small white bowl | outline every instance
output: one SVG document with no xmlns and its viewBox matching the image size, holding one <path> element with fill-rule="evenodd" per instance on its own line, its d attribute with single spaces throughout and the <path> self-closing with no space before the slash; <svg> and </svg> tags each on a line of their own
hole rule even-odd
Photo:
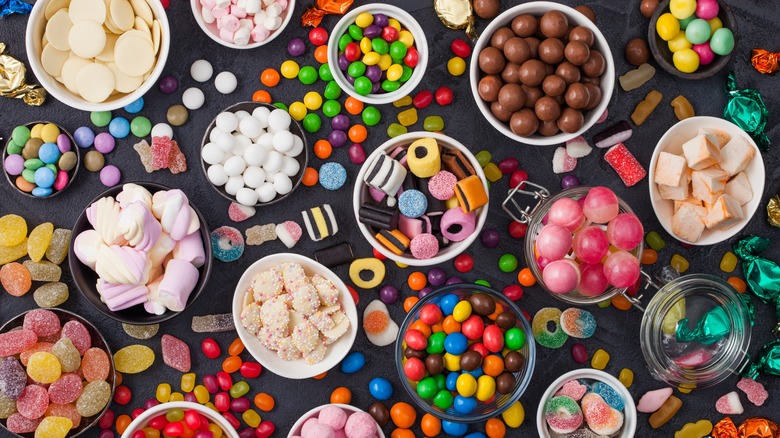
<svg viewBox="0 0 780 438">
<path fill-rule="evenodd" d="M 181 401 L 173 402 L 163 403 L 146 410 L 132 421 L 120 438 L 131 438 L 134 432 L 141 430 L 146 427 L 151 419 L 161 415 L 164 415 L 172 409 L 194 410 L 205 417 L 210 421 L 220 426 L 226 436 L 230 438 L 239 438 L 239 435 L 226 419 L 221 415 L 213 410 L 203 405 L 192 402 Z"/>
<path fill-rule="evenodd" d="M 304 414 L 295 422 L 287 436 L 289 438 L 295 437 L 300 435 L 301 429 L 306 420 L 315 416 L 318 415 L 321 410 L 330 405 L 330 403 L 313 408 Z M 345 410 L 353 413 L 358 412 L 366 412 L 351 405 L 343 404 L 333 404 L 331 405 L 339 407 Z M 377 423 L 377 437 L 382 438 L 386 438 L 380 426 Z"/>
<path fill-rule="evenodd" d="M 149 77 L 132 93 L 121 93 L 111 96 L 103 102 L 99 103 L 90 102 L 73 93 L 44 70 L 41 62 L 42 38 L 45 31 L 46 21 L 44 13 L 47 4 L 55 0 L 39 0 L 35 4 L 30 14 L 25 37 L 28 59 L 33 72 L 40 83 L 51 96 L 68 106 L 83 111 L 108 111 L 122 108 L 142 97 L 158 80 L 164 69 L 170 51 L 171 32 L 166 12 L 161 3 L 156 0 L 144 0 L 149 4 L 155 19 L 159 21 L 161 28 L 161 35 L 160 46 L 155 65 Z"/>
<path fill-rule="evenodd" d="M 234 323 L 239 336 L 249 353 L 264 367 L 269 371 L 279 376 L 291 379 L 303 379 L 312 377 L 328 371 L 339 363 L 349 352 L 354 342 L 358 329 L 358 320 L 356 307 L 354 301 L 342 280 L 328 268 L 309 258 L 301 255 L 290 253 L 279 253 L 264 257 L 251 265 L 243 274 L 239 280 L 235 290 L 232 308 Z M 350 323 L 349 331 L 334 343 L 328 346 L 324 359 L 320 362 L 312 365 L 306 364 L 304 360 L 287 361 L 280 358 L 277 353 L 262 346 L 258 338 L 245 330 L 240 320 L 241 312 L 244 306 L 244 297 L 251 286 L 254 276 L 261 272 L 283 263 L 297 263 L 301 265 L 308 276 L 318 274 L 331 281 L 340 293 L 340 301 Z"/>
<path fill-rule="evenodd" d="M 223 46 L 235 49 L 251 49 L 263 46 L 269 43 L 279 36 L 286 27 L 293 16 L 292 12 L 295 6 L 296 0 L 288 0 L 288 6 L 282 13 L 283 20 L 281 26 L 276 30 L 272 32 L 266 40 L 258 42 L 251 42 L 246 45 L 239 45 L 222 40 L 219 36 L 219 31 L 216 22 L 212 23 L 206 23 L 202 16 L 200 0 L 190 0 L 190 4 L 193 15 L 200 28 L 213 40 Z"/>
<path fill-rule="evenodd" d="M 637 424 L 637 413 L 634 401 L 631 395 L 625 386 L 616 378 L 602 371 L 588 368 L 572 370 L 562 375 L 551 384 L 542 396 L 537 410 L 536 423 L 537 429 L 540 437 L 547 438 L 552 438 L 553 435 L 548 428 L 544 414 L 546 401 L 550 398 L 569 380 L 586 379 L 600 381 L 610 386 L 618 392 L 624 401 L 624 420 L 622 428 L 620 432 L 615 438 L 633 438 L 634 436 Z"/>
<path fill-rule="evenodd" d="M 490 124 L 504 135 L 520 143 L 539 146 L 558 145 L 581 135 L 593 126 L 607 108 L 613 94 L 615 83 L 615 68 L 611 50 L 604 36 L 597 26 L 589 19 L 578 11 L 566 5 L 545 1 L 534 1 L 515 6 L 507 10 L 494 19 L 490 23 L 482 32 L 473 49 L 469 71 L 472 94 L 480 111 Z M 585 27 L 592 31 L 595 37 L 594 47 L 600 51 L 606 60 L 606 67 L 601 79 L 600 86 L 602 93 L 602 99 L 599 105 L 586 113 L 584 123 L 581 129 L 574 133 L 567 133 L 561 132 L 555 135 L 547 137 L 536 134 L 526 137 L 520 136 L 512 132 L 508 124 L 497 119 L 490 110 L 490 106 L 479 96 L 478 85 L 482 75 L 478 65 L 479 53 L 490 44 L 490 40 L 494 32 L 501 27 L 509 26 L 515 17 L 525 14 L 540 16 L 551 10 L 559 11 L 565 14 L 572 25 Z"/>
<path fill-rule="evenodd" d="M 478 237 L 486 221 L 489 203 L 483 206 L 476 212 L 477 218 L 475 230 L 469 237 L 460 242 L 452 243 L 447 247 L 442 249 L 436 256 L 429 259 L 422 260 L 411 257 L 399 256 L 390 251 L 375 238 L 366 225 L 361 222 L 359 216 L 359 210 L 365 199 L 369 198 L 368 187 L 363 181 L 368 169 L 367 163 L 372 163 L 376 156 L 384 152 L 388 154 L 399 146 L 407 146 L 420 138 L 434 138 L 438 144 L 446 148 L 459 150 L 469 161 L 483 184 L 485 191 L 489 195 L 487 180 L 479 163 L 468 148 L 453 138 L 437 133 L 420 131 L 407 133 L 391 139 L 379 146 L 369 155 L 358 173 L 353 190 L 353 208 L 358 227 L 368 243 L 386 257 L 400 263 L 412 266 L 432 266 L 452 259 L 467 249 Z"/>
<path fill-rule="evenodd" d="M 689 118 L 679 122 L 673 126 L 661 137 L 654 150 L 649 167 L 649 173 L 648 177 L 650 197 L 653 209 L 659 221 L 665 230 L 676 239 L 682 242 L 699 246 L 712 245 L 725 241 L 740 232 L 748 223 L 756 212 L 761 202 L 765 183 L 765 169 L 761 153 L 752 138 L 735 124 L 720 118 L 705 116 L 698 116 Z M 661 151 L 677 154 L 682 154 L 682 144 L 696 136 L 699 128 L 713 128 L 727 132 L 731 137 L 742 136 L 755 149 L 755 155 L 744 171 L 748 177 L 753 193 L 753 199 L 743 206 L 744 219 L 726 230 L 705 229 L 698 242 L 689 242 L 672 233 L 672 218 L 674 211 L 674 201 L 661 199 L 657 186 L 654 182 L 656 164 Z"/>
<path fill-rule="evenodd" d="M 330 70 L 338 86 L 351 96 L 367 104 L 385 104 L 393 102 L 405 96 L 415 89 L 422 79 L 426 70 L 428 61 L 428 47 L 425 33 L 417 21 L 407 12 L 393 5 L 380 3 L 372 3 L 354 9 L 343 16 L 330 33 L 327 49 Z M 387 93 L 362 95 L 358 94 L 347 80 L 344 74 L 338 67 L 339 47 L 338 43 L 340 36 L 347 32 L 348 27 L 354 23 L 356 17 L 363 12 L 384 14 L 399 21 L 401 25 L 412 33 L 415 41 L 414 46 L 418 52 L 418 62 L 410 79 L 396 91 Z"/>
</svg>

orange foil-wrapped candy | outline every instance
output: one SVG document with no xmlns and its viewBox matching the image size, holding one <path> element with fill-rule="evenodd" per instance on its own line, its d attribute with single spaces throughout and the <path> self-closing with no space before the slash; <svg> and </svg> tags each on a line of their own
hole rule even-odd
<svg viewBox="0 0 780 438">
<path fill-rule="evenodd" d="M 738 429 L 739 435 L 740 438 L 775 438 L 780 430 L 778 424 L 768 419 L 760 417 L 753 417 L 755 418 L 750 418 L 741 423 Z"/>
<path fill-rule="evenodd" d="M 712 434 L 713 438 L 738 438 L 740 437 L 737 431 L 737 427 L 731 419 L 730 417 L 726 417 L 721 420 L 713 427 Z"/>
<path fill-rule="evenodd" d="M 780 52 L 775 53 L 762 49 L 752 49 L 751 62 L 756 70 L 763 74 L 775 74 L 780 68 L 778 64 L 780 56 Z"/>
<path fill-rule="evenodd" d="M 343 15 L 349 8 L 352 4 L 354 0 L 315 0 L 315 4 L 311 6 L 303 13 L 301 21 L 302 26 L 308 26 L 315 27 L 319 25 L 325 15 L 334 14 Z"/>
</svg>

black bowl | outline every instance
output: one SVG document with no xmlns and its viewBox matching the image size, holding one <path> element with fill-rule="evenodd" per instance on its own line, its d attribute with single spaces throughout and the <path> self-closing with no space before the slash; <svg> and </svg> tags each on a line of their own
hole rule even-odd
<svg viewBox="0 0 780 438">
<path fill-rule="evenodd" d="M 99 311 L 110 318 L 124 323 L 142 325 L 155 324 L 172 319 L 182 312 L 167 311 L 161 315 L 151 314 L 145 311 L 142 305 L 137 305 L 123 310 L 111 311 L 102 300 L 96 288 L 98 276 L 96 272 L 83 264 L 74 253 L 75 239 L 82 232 L 92 228 L 87 219 L 85 208 L 78 218 L 73 228 L 69 251 L 69 265 L 73 279 L 80 293 Z M 198 216 L 200 223 L 200 233 L 203 240 L 206 261 L 199 269 L 200 275 L 197 283 L 186 304 L 185 309 L 191 306 L 204 290 L 210 276 L 213 260 L 211 245 L 210 233 L 205 219 L 198 209 L 190 202 L 191 206 Z M 153 194 L 159 191 L 171 189 L 161 184 L 149 182 L 134 182 L 140 186 L 145 188 Z M 116 186 L 107 190 L 92 200 L 87 207 L 101 198 L 109 196 L 114 197 L 123 190 L 123 186 Z"/>
<path fill-rule="evenodd" d="M 109 358 L 109 374 L 106 380 L 111 386 L 111 397 L 109 401 L 100 413 L 91 417 L 82 418 L 81 422 L 78 428 L 71 430 L 66 437 L 71 438 L 81 435 L 95 425 L 110 406 L 113 399 L 115 387 L 115 371 L 113 354 L 107 342 L 100 331 L 91 323 L 80 315 L 58 308 L 45 309 L 54 312 L 59 318 L 62 326 L 69 321 L 74 320 L 79 322 L 85 326 L 91 337 L 92 341 L 92 347 L 96 347 L 105 351 Z M 8 332 L 22 327 L 24 318 L 30 309 L 12 318 L 0 327 L 0 333 Z M 0 420 L 0 426 L 10 434 L 14 436 L 26 438 L 33 438 L 35 433 L 13 434 L 6 429 L 6 420 Z"/>
<path fill-rule="evenodd" d="M 669 5 L 671 0 L 664 0 L 656 9 L 651 18 L 648 30 L 648 41 L 651 52 L 657 63 L 666 71 L 679 78 L 694 80 L 707 78 L 713 76 L 724 68 L 730 61 L 734 51 L 725 56 L 716 55 L 716 58 L 709 65 L 700 65 L 698 69 L 692 73 L 685 73 L 680 71 L 674 66 L 673 59 L 673 54 L 669 49 L 667 41 L 665 41 L 656 33 L 656 24 L 658 19 L 661 15 L 670 11 Z M 730 29 L 737 39 L 736 21 L 729 7 L 723 0 L 719 0 L 720 9 L 718 15 L 724 27 Z"/>
<path fill-rule="evenodd" d="M 277 195 L 273 200 L 263 203 L 259 202 L 254 205 L 258 207 L 274 204 L 287 198 L 298 188 L 301 182 L 308 163 L 308 147 L 305 133 L 299 123 L 293 118 L 289 129 L 293 134 L 301 138 L 304 146 L 302 153 L 295 157 L 299 164 L 300 168 L 297 174 L 290 178 L 293 183 L 293 187 L 287 194 L 281 195 Z M 259 107 L 266 107 L 272 111 L 279 108 L 273 105 L 260 102 L 240 102 L 226 108 L 219 113 L 228 112 L 246 111 L 250 113 L 255 109 Z M 233 202 L 237 202 L 235 196 L 231 195 L 225 191 L 224 186 L 216 186 L 208 179 L 207 168 L 209 165 L 200 158 L 201 169 L 209 184 L 213 188 L 223 197 Z M 210 141 L 210 134 L 216 125 L 216 116 L 205 131 L 200 150 Z"/>
</svg>

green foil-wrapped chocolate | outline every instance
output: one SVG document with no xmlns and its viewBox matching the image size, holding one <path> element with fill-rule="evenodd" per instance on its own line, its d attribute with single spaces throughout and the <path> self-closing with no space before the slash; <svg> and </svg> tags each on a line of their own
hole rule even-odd
<svg viewBox="0 0 780 438">
<path fill-rule="evenodd" d="M 778 322 L 773 331 L 776 335 L 780 335 L 780 266 L 775 262 L 758 255 L 770 245 L 770 240 L 759 236 L 750 236 L 740 240 L 733 245 L 734 252 L 743 263 L 742 269 L 749 290 L 762 301 L 774 307 L 776 317 Z"/>
<path fill-rule="evenodd" d="M 780 339 L 765 344 L 758 356 L 752 363 L 745 374 L 745 376 L 755 379 L 757 378 L 759 374 L 767 374 L 776 376 L 780 376 Z"/>
<path fill-rule="evenodd" d="M 756 90 L 750 89 L 738 89 L 733 72 L 728 79 L 726 87 L 728 102 L 724 110 L 724 117 L 738 126 L 750 135 L 759 147 L 763 150 L 767 150 L 770 143 L 768 136 L 764 132 L 768 115 L 768 111 L 764 102 L 761 96 Z"/>
<path fill-rule="evenodd" d="M 684 318 L 677 323 L 676 336 L 677 342 L 697 342 L 704 345 L 710 345 L 719 341 L 731 331 L 731 326 L 728 315 L 723 307 L 716 307 L 703 315 L 696 324 L 693 329 L 689 329 L 688 318 Z"/>
</svg>

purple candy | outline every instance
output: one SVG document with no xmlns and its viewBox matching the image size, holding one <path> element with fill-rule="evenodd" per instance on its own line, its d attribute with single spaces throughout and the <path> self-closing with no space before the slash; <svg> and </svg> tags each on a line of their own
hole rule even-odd
<svg viewBox="0 0 780 438">
<path fill-rule="evenodd" d="M 15 357 L 6 357 L 0 365 L 0 392 L 12 400 L 17 400 L 25 388 L 27 380 L 27 375 L 23 367 Z"/>
<path fill-rule="evenodd" d="M 381 87 L 381 85 L 378 81 L 372 83 L 372 89 L 371 93 L 374 94 L 375 94 L 380 91 Z"/>
<path fill-rule="evenodd" d="M 288 53 L 292 56 L 300 56 L 304 54 L 306 49 L 304 41 L 300 38 L 294 38 L 288 42 L 287 49 Z"/>
<path fill-rule="evenodd" d="M 89 148 L 93 144 L 95 137 L 94 133 L 89 127 L 83 126 L 75 130 L 73 135 L 76 143 L 78 147 L 83 148 Z"/>
<path fill-rule="evenodd" d="M 378 13 L 379 14 L 374 14 L 374 18 L 373 25 L 380 26 L 378 27 L 382 28 L 389 25 L 389 21 L 388 17 L 384 14 Z"/>
<path fill-rule="evenodd" d="M 445 283 L 446 279 L 446 273 L 443 269 L 439 268 L 433 268 L 428 271 L 427 275 L 428 283 L 434 286 L 440 286 Z"/>
<path fill-rule="evenodd" d="M 338 66 L 342 71 L 346 71 L 348 68 L 350 63 L 349 61 L 344 54 L 343 54 L 338 57 Z"/>
<path fill-rule="evenodd" d="M 365 161 L 366 157 L 365 152 L 361 144 L 355 143 L 349 147 L 348 153 L 351 161 L 355 164 L 361 164 Z"/>
<path fill-rule="evenodd" d="M 60 152 L 64 154 L 65 153 L 71 150 L 72 145 L 70 140 L 68 136 L 65 134 L 61 134 L 56 138 L 56 143 Z"/>
<path fill-rule="evenodd" d="M 151 398 L 147 400 L 146 400 L 143 406 L 144 409 L 147 410 L 152 408 L 160 404 L 155 398 Z"/>
<path fill-rule="evenodd" d="M 418 298 L 421 299 L 433 292 L 433 288 L 429 286 L 426 286 L 418 292 Z"/>
<path fill-rule="evenodd" d="M 563 189 L 565 189 L 578 186 L 580 183 L 577 177 L 573 175 L 567 175 L 562 178 L 561 185 Z"/>
<path fill-rule="evenodd" d="M 340 130 L 333 130 L 328 136 L 328 140 L 334 148 L 338 148 L 343 147 L 346 143 L 347 139 L 347 135 L 344 131 Z"/>
<path fill-rule="evenodd" d="M 448 278 L 445 283 L 445 285 L 450 285 L 454 284 L 463 283 L 462 279 L 456 276 L 454 276 L 449 278 Z"/>
<path fill-rule="evenodd" d="M 510 175 L 519 169 L 519 161 L 516 157 L 511 157 L 503 160 L 499 162 L 498 166 L 503 175 Z"/>
<path fill-rule="evenodd" d="M 24 159 L 22 155 L 18 154 L 11 154 L 6 157 L 4 161 L 4 167 L 6 172 L 11 175 L 14 176 L 20 175 L 24 169 Z"/>
<path fill-rule="evenodd" d="M 238 413 L 242 413 L 250 408 L 250 400 L 244 397 L 234 398 L 230 403 L 230 410 Z"/>
<path fill-rule="evenodd" d="M 382 31 L 382 27 L 372 24 L 364 29 L 363 34 L 363 36 L 369 38 L 369 39 L 373 39 L 381 36 Z"/>
<path fill-rule="evenodd" d="M 254 438 L 255 436 L 255 430 L 250 427 L 242 429 L 238 434 L 239 438 Z"/>
<path fill-rule="evenodd" d="M 380 300 L 386 304 L 391 304 L 395 303 L 398 299 L 399 294 L 397 289 L 390 285 L 386 285 L 381 288 L 379 293 L 380 297 Z"/>
<path fill-rule="evenodd" d="M 102 429 L 99 434 L 98 438 L 115 438 L 115 436 L 114 432 L 110 429 Z"/>
<path fill-rule="evenodd" d="M 184 401 L 192 402 L 197 403 L 197 397 L 196 397 L 193 392 L 190 392 L 184 395 Z"/>
<path fill-rule="evenodd" d="M 97 151 L 105 154 L 109 153 L 114 150 L 115 146 L 115 141 L 114 137 L 110 134 L 106 132 L 102 132 L 97 135 L 94 140 L 94 145 Z"/>
<path fill-rule="evenodd" d="M 349 117 L 343 114 L 339 114 L 334 117 L 331 121 L 331 127 L 336 130 L 345 131 L 349 129 L 350 125 Z"/>
<path fill-rule="evenodd" d="M 494 228 L 487 228 L 482 232 L 481 237 L 481 241 L 484 246 L 488 248 L 495 248 L 499 245 L 500 238 L 498 230 Z"/>
<path fill-rule="evenodd" d="M 381 202 L 385 199 L 386 195 L 384 192 L 378 189 L 369 186 L 369 193 L 372 199 L 373 199 L 377 202 Z"/>
<path fill-rule="evenodd" d="M 354 85 L 355 80 L 352 76 L 346 75 L 346 79 L 347 81 L 350 85 Z"/>
<path fill-rule="evenodd" d="M 112 165 L 107 165 L 101 169 L 100 174 L 100 180 L 104 185 L 108 187 L 112 187 L 118 184 L 121 178 L 121 172 L 116 166 Z"/>
<path fill-rule="evenodd" d="M 209 393 L 214 394 L 218 392 L 219 388 L 218 383 L 214 375 L 209 374 L 203 377 L 203 384 L 206 388 Z"/>
<path fill-rule="evenodd" d="M 377 82 L 380 79 L 382 72 L 380 67 L 376 65 L 370 65 L 372 66 L 367 66 L 364 76 L 366 77 L 373 82 Z"/>
<path fill-rule="evenodd" d="M 164 75 L 157 84 L 161 92 L 165 94 L 169 94 L 173 93 L 177 91 L 179 86 L 178 80 L 172 75 Z"/>
</svg>

